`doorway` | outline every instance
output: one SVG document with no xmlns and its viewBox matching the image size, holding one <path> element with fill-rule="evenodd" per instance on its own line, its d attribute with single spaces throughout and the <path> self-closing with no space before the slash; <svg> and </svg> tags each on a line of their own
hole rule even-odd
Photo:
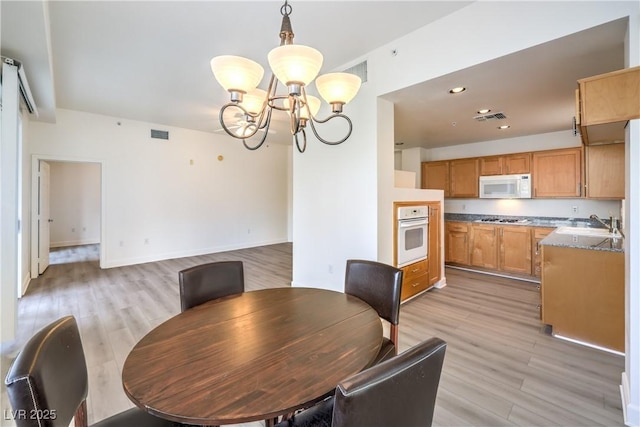
<svg viewBox="0 0 640 427">
<path fill-rule="evenodd" d="M 44 272 L 50 263 L 72 262 L 72 258 L 66 256 L 60 257 L 61 252 L 76 253 L 79 248 L 88 248 L 91 253 L 98 254 L 102 266 L 102 220 L 103 216 L 102 187 L 102 162 L 73 160 L 58 158 L 48 158 L 40 156 L 32 156 L 32 226 L 31 277 L 35 278 Z M 51 251 L 55 251 L 53 261 L 51 259 Z"/>
</svg>

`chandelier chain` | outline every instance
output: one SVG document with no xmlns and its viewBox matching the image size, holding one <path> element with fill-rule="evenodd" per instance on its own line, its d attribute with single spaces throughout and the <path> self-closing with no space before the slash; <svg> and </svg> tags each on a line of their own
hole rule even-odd
<svg viewBox="0 0 640 427">
<path fill-rule="evenodd" d="M 288 4 L 288 0 L 285 0 L 284 4 L 281 7 L 280 11 L 282 16 L 288 16 L 291 14 L 292 10 L 292 6 Z"/>
</svg>

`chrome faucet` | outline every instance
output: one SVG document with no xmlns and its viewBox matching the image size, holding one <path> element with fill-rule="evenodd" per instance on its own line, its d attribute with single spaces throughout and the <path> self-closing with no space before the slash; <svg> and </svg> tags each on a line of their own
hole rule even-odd
<svg viewBox="0 0 640 427">
<path fill-rule="evenodd" d="M 590 219 L 595 220 L 599 222 L 606 227 L 609 231 L 609 232 L 613 232 L 613 222 L 611 217 L 610 219 L 610 223 L 608 224 L 599 218 L 596 214 L 592 214 L 591 216 L 590 214 Z"/>
<path fill-rule="evenodd" d="M 608 229 L 610 233 L 616 235 L 620 234 L 624 239 L 624 235 L 619 229 L 619 220 L 616 218 L 610 217 L 610 221 L 609 224 L 608 224 L 599 218 L 596 214 L 592 214 L 591 216 L 590 214 L 590 219 L 598 221 Z"/>
</svg>

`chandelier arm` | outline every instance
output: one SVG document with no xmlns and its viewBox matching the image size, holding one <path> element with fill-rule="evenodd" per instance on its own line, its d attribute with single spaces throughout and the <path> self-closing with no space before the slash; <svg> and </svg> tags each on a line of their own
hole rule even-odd
<svg viewBox="0 0 640 427">
<path fill-rule="evenodd" d="M 296 145 L 297 148 L 300 153 L 304 153 L 306 149 L 307 141 L 306 137 L 306 133 L 304 129 L 302 129 L 302 131 L 294 134 L 295 141 Z M 303 142 L 302 149 L 300 146 L 298 136 L 300 134 L 302 134 L 303 138 Z"/>
<path fill-rule="evenodd" d="M 265 123 L 262 127 L 257 127 L 253 134 L 245 138 L 241 138 L 245 147 L 246 148 L 253 151 L 259 149 L 263 145 L 266 140 L 271 120 L 271 113 L 273 109 L 269 108 L 267 113 L 267 117 Z M 263 129 L 261 128 L 265 128 L 263 135 L 259 143 L 253 147 L 247 144 L 247 139 L 251 138 L 256 133 L 258 129 Z"/>
<path fill-rule="evenodd" d="M 353 126 L 350 118 L 342 113 L 335 113 L 324 119 L 318 119 L 312 116 L 309 121 L 311 125 L 311 129 L 318 140 L 325 144 L 330 145 L 338 145 L 346 141 L 350 136 L 352 132 Z M 347 134 L 341 139 L 337 141 L 329 141 L 324 139 L 319 135 L 317 131 L 314 123 L 322 124 L 327 122 L 338 117 L 342 118 L 347 121 L 349 128 Z"/>
<path fill-rule="evenodd" d="M 224 121 L 223 117 L 225 112 L 227 108 L 232 107 L 238 108 L 243 111 L 247 115 L 252 115 L 245 110 L 241 105 L 231 102 L 224 105 L 221 109 L 219 113 L 219 120 L 222 127 L 227 134 L 237 139 L 243 139 L 237 135 L 229 129 Z M 254 136 L 258 130 L 257 126 L 256 128 L 248 137 Z"/>
</svg>

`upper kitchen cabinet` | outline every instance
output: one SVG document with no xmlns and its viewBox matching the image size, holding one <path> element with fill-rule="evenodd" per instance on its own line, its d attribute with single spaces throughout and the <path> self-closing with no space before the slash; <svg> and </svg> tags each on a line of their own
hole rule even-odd
<svg viewBox="0 0 640 427">
<path fill-rule="evenodd" d="M 587 198 L 598 199 L 625 199 L 625 145 L 621 143 L 619 144 L 593 145 L 585 147 L 585 164 L 586 194 Z"/>
<path fill-rule="evenodd" d="M 570 198 L 581 197 L 582 157 L 582 147 L 534 152 L 532 156 L 533 164 L 533 173 L 532 171 L 534 198 Z"/>
<path fill-rule="evenodd" d="M 531 153 L 518 153 L 514 154 L 497 156 L 481 157 L 479 160 L 480 176 L 530 173 Z"/>
<path fill-rule="evenodd" d="M 584 144 L 608 143 L 624 141 L 624 127 L 627 120 L 640 118 L 640 70 L 640 66 L 616 71 L 578 80 L 578 89 L 576 93 L 576 124 L 579 126 Z"/>
<path fill-rule="evenodd" d="M 468 158 L 464 159 L 451 160 L 449 163 L 449 189 L 450 197 L 467 198 L 475 198 L 479 197 L 479 189 L 478 185 L 479 169 L 478 165 L 479 163 L 477 158 Z"/>
<path fill-rule="evenodd" d="M 444 190 L 444 197 L 450 197 L 449 186 L 449 161 L 434 161 L 432 162 L 423 162 L 421 165 L 421 188 L 426 189 L 439 189 Z"/>
</svg>

